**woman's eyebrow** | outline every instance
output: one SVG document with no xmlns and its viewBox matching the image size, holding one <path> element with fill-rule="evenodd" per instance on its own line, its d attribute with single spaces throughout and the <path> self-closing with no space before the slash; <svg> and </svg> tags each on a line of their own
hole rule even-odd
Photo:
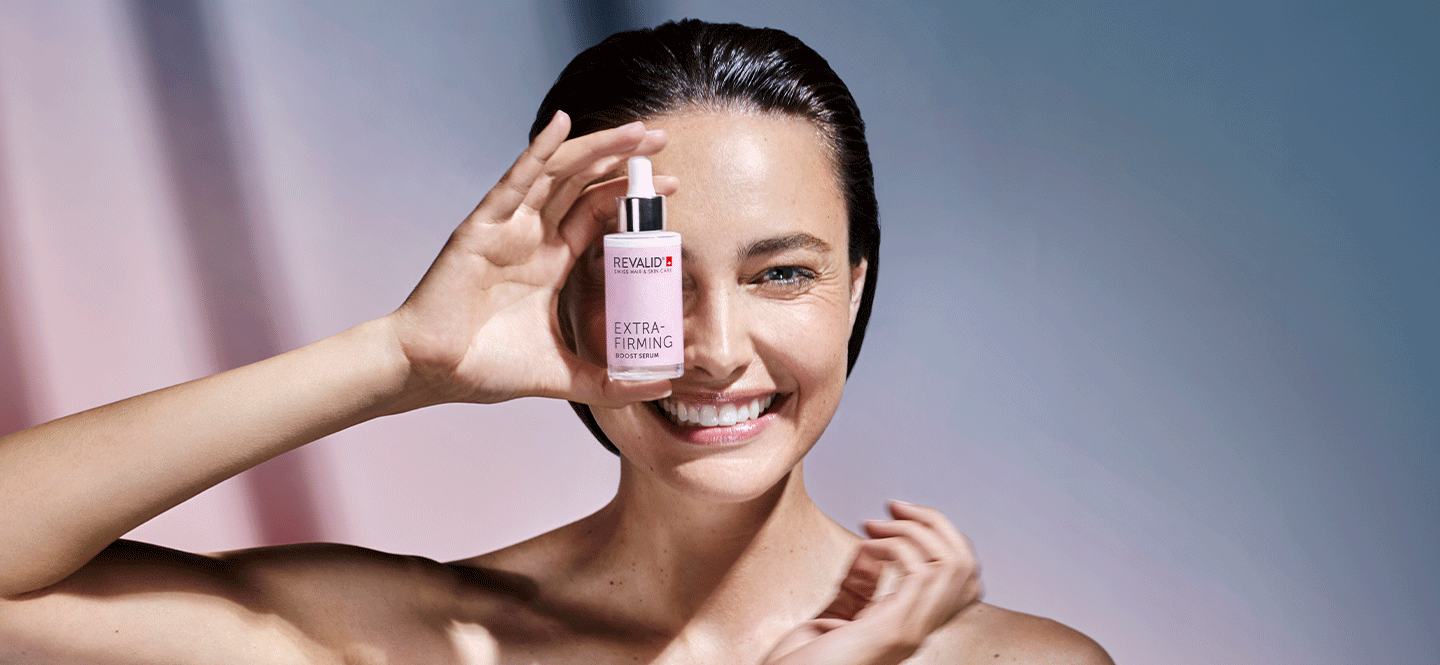
<svg viewBox="0 0 1440 665">
<path fill-rule="evenodd" d="M 831 246 L 822 239 L 807 233 L 800 232 L 788 235 L 762 239 L 754 242 L 743 248 L 739 253 L 739 259 L 742 263 L 753 258 L 774 254 L 796 249 L 809 249 L 825 255 L 831 251 Z"/>
</svg>

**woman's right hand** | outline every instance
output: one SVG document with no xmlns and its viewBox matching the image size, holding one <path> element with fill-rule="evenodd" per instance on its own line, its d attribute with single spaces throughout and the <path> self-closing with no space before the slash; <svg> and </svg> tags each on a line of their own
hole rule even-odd
<svg viewBox="0 0 1440 665">
<path fill-rule="evenodd" d="M 782 638 L 765 660 L 766 665 L 895 665 L 913 656 L 931 634 L 941 630 L 964 610 L 980 602 L 984 592 L 977 559 L 969 542 L 938 509 L 892 500 L 889 508 L 894 520 L 869 520 L 864 527 L 870 538 L 861 545 L 832 603 L 819 616 L 803 623 Z M 898 575 L 889 579 L 894 590 L 885 589 L 886 572 Z"/>
<path fill-rule="evenodd" d="M 577 356 L 563 343 L 557 318 L 558 296 L 576 260 L 596 239 L 615 216 L 615 197 L 624 195 L 627 180 L 620 178 L 594 184 L 630 156 L 656 154 L 667 142 L 663 130 L 647 131 L 640 121 L 567 140 L 571 119 L 560 111 L 454 233 L 417 287 L 398 310 L 388 317 L 410 370 L 408 390 L 421 401 L 407 407 L 454 401 L 492 403 L 524 396 L 557 397 L 606 407 L 659 398 L 669 393 L 669 381 L 613 382 L 604 369 Z M 665 195 L 677 189 L 675 178 L 656 177 L 656 191 Z"/>
</svg>

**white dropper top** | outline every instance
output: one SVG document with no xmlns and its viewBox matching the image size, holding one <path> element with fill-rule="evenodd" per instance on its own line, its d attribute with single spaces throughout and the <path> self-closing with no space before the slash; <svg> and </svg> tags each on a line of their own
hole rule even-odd
<svg viewBox="0 0 1440 665">
<path fill-rule="evenodd" d="M 627 197 L 636 198 L 656 198 L 653 182 L 652 165 L 646 156 L 633 156 L 628 159 L 627 166 L 629 179 L 627 193 Z"/>
</svg>

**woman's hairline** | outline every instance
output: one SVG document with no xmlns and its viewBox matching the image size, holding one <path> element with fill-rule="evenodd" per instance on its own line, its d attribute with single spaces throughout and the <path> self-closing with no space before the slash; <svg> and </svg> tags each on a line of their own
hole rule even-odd
<svg viewBox="0 0 1440 665">
<path fill-rule="evenodd" d="M 849 196 L 840 159 L 839 135 L 834 126 L 804 113 L 779 109 L 767 109 L 747 100 L 720 100 L 716 101 L 688 103 L 679 107 L 674 111 L 636 117 L 626 122 L 640 121 L 648 123 L 654 120 L 724 114 L 736 114 L 767 118 L 800 120 L 804 122 L 815 132 L 817 140 L 829 165 L 836 192 L 845 203 L 846 239 L 850 238 L 852 222 L 848 202 Z M 608 181 L 625 175 L 623 159 L 617 166 L 599 178 L 597 182 Z M 847 258 L 853 268 L 869 257 L 853 254 Z M 589 133 L 601 131 L 610 127 L 601 127 Z"/>
</svg>

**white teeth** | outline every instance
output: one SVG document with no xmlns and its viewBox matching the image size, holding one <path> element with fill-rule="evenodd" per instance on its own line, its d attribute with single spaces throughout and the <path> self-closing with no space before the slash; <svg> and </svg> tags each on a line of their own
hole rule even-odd
<svg viewBox="0 0 1440 665">
<path fill-rule="evenodd" d="M 732 426 L 761 416 L 774 400 L 776 395 L 772 394 L 762 398 L 755 398 L 746 403 L 737 404 L 729 403 L 717 406 L 712 404 L 688 405 L 683 402 L 667 399 L 659 401 L 659 405 L 677 424 L 709 427 L 720 426 Z"/>
<path fill-rule="evenodd" d="M 717 424 L 721 426 L 732 426 L 737 423 L 737 410 L 733 404 L 725 404 L 720 407 L 718 414 L 718 419 Z"/>
</svg>

